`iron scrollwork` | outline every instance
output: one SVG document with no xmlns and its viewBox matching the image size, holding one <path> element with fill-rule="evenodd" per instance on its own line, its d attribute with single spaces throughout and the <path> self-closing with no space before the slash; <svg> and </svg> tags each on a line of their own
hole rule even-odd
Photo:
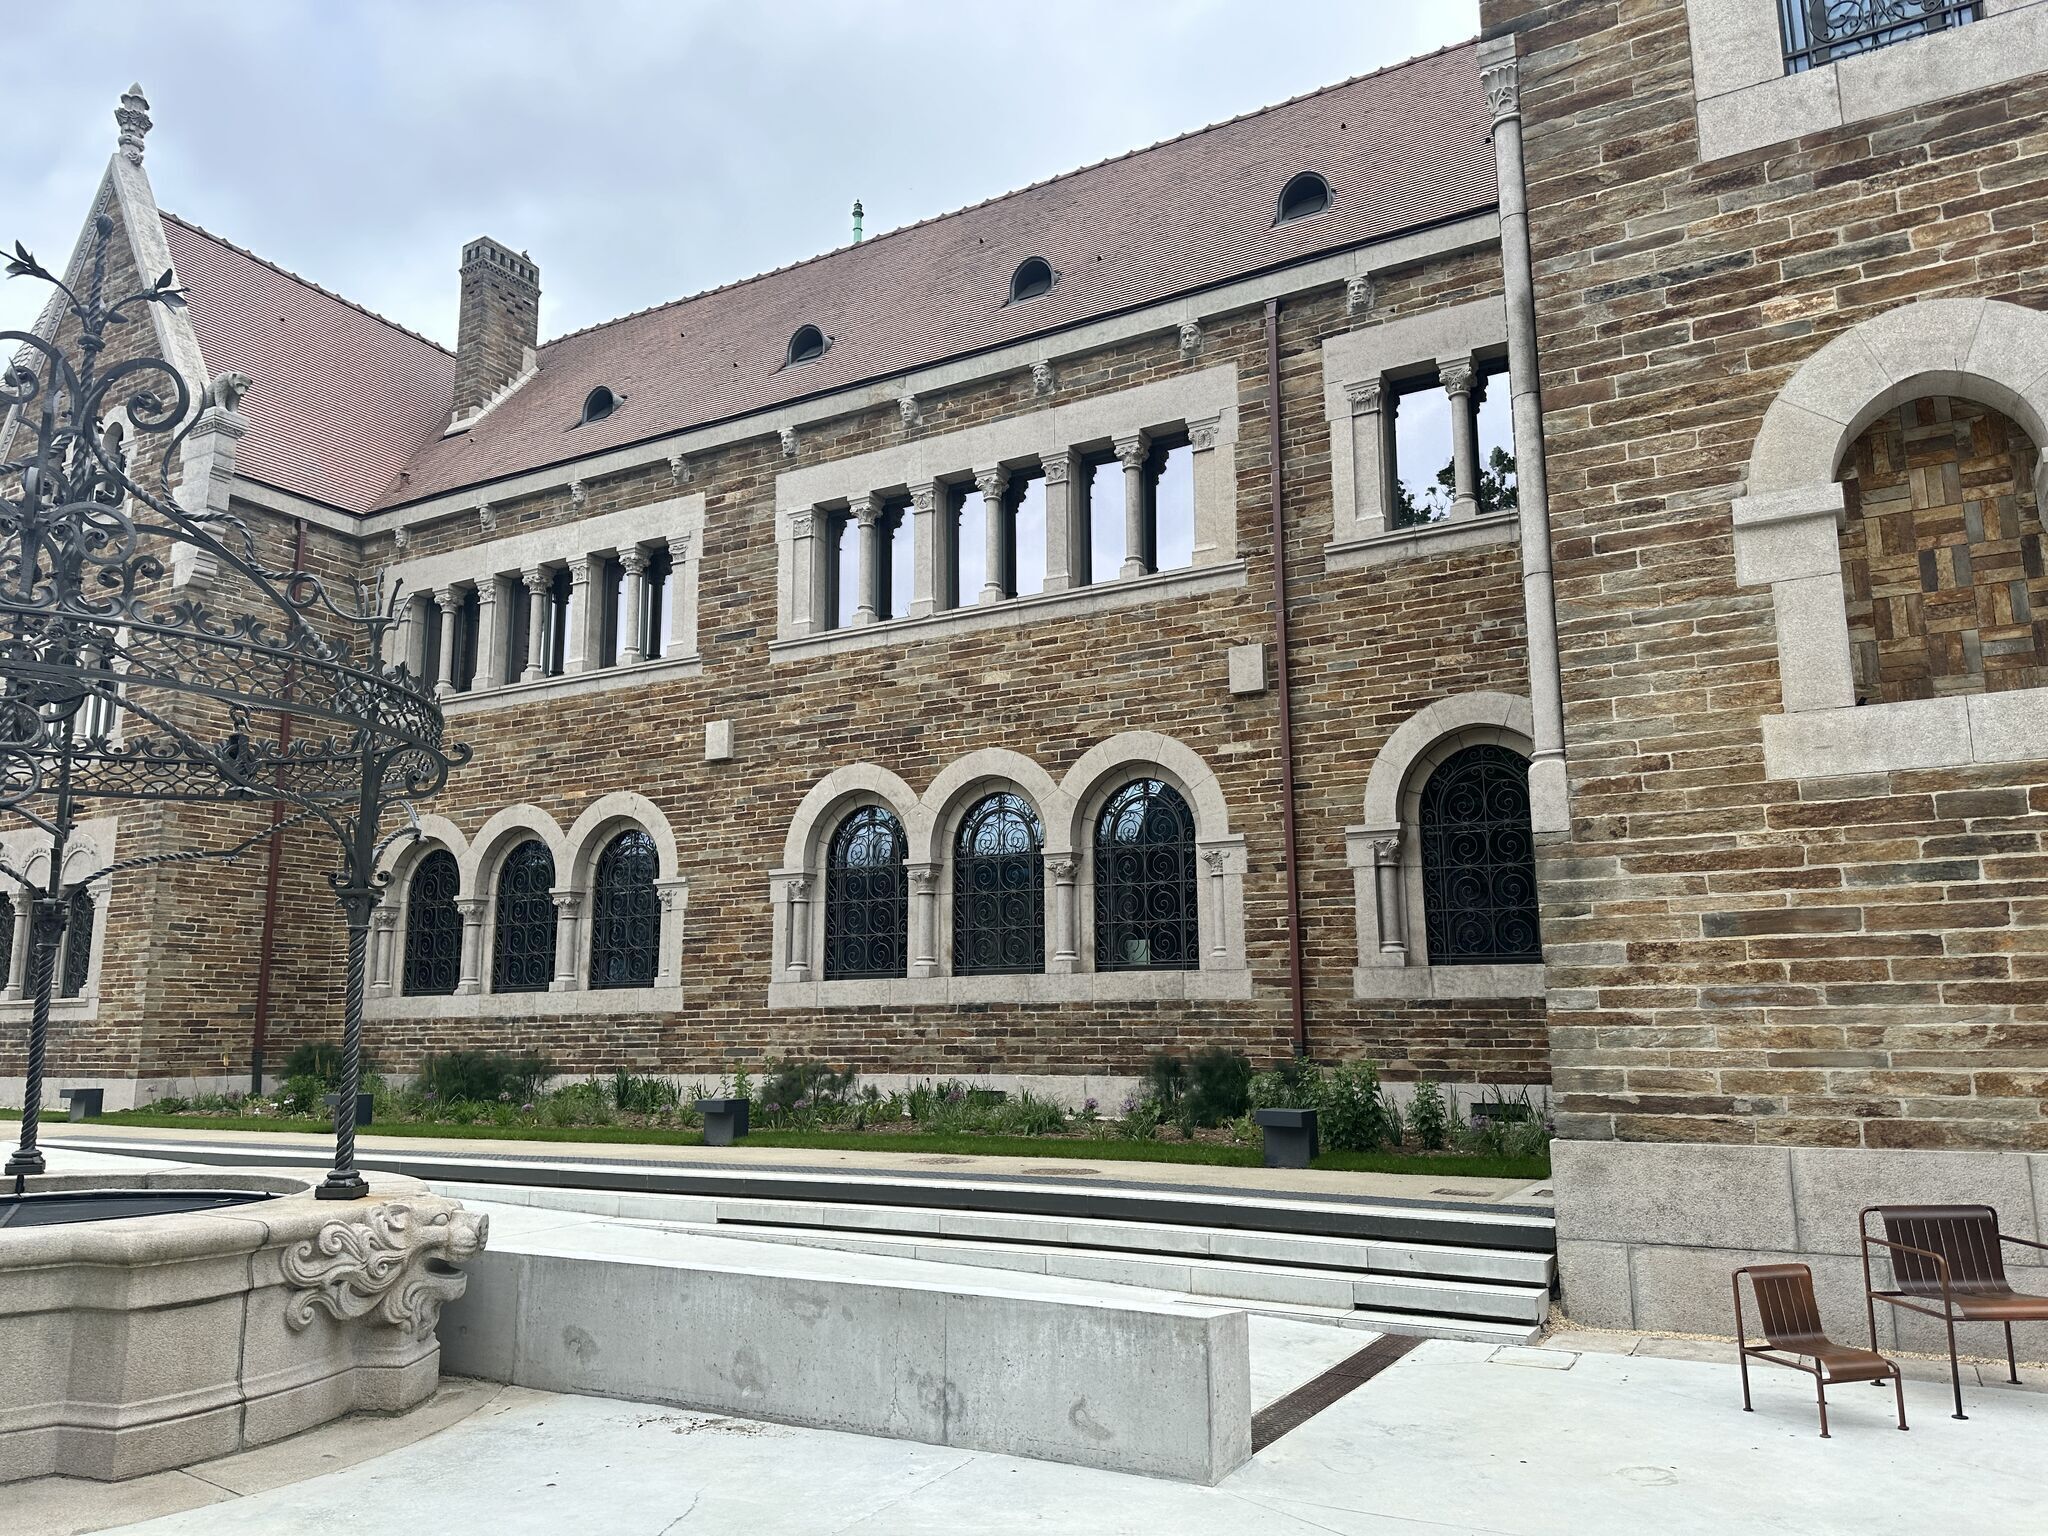
<svg viewBox="0 0 2048 1536">
<path fill-rule="evenodd" d="M 1096 824 L 1095 869 L 1096 966 L 1098 970 L 1198 970 L 1200 953 L 1193 814 L 1180 794 L 1162 781 L 1148 779 L 1128 783 L 1111 796 Z"/>
<path fill-rule="evenodd" d="M 1981 19 L 1982 0 L 1851 0 L 1778 0 L 1787 74 L 1823 66 L 1841 58 L 1938 32 Z"/>
<path fill-rule="evenodd" d="M 828 852 L 824 882 L 825 918 L 824 972 L 826 979 L 903 977 L 906 973 L 908 892 L 906 866 L 907 841 L 902 826 L 893 814 L 880 806 L 864 806 L 850 813 L 835 831 Z"/>
<path fill-rule="evenodd" d="M 1432 964 L 1533 963 L 1541 961 L 1527 762 L 1508 747 L 1478 744 L 1458 751 L 1443 762 L 1425 782 L 1420 805 L 1420 839 L 1428 952 Z"/>
</svg>

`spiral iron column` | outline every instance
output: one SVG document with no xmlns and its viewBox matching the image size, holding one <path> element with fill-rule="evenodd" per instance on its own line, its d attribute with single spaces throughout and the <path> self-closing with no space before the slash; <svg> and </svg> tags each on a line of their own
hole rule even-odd
<svg viewBox="0 0 2048 1536">
<path fill-rule="evenodd" d="M 33 1004 L 28 1046 L 21 1126 L 18 1145 L 5 1165 L 4 1174 L 13 1176 L 34 1175 L 45 1172 L 45 1160 L 38 1144 L 40 1116 L 43 1095 L 48 1034 L 57 957 L 67 925 L 68 913 L 62 897 L 38 895 L 30 905 L 30 969 Z"/>
<path fill-rule="evenodd" d="M 376 890 L 353 889 L 340 892 L 347 925 L 347 957 L 342 1074 L 334 1108 L 336 1148 L 333 1168 L 316 1191 L 317 1198 L 335 1200 L 362 1198 L 368 1194 L 367 1183 L 354 1167 L 357 1098 L 360 1091 L 362 1023 L 365 999 L 370 918 L 379 901 Z"/>
</svg>

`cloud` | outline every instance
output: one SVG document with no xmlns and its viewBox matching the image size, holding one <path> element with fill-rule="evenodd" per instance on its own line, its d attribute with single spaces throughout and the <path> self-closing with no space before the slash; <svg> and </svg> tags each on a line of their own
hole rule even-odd
<svg viewBox="0 0 2048 1536">
<path fill-rule="evenodd" d="M 813 255 L 848 239 L 850 203 L 863 200 L 870 233 L 930 216 L 1473 35 L 1475 0 L 1033 0 L 707 0 L 447 3 L 108 3 L 24 8 L 9 29 L 15 68 L 0 179 L 0 237 L 24 240 L 49 264 L 66 258 L 115 137 L 111 109 L 132 78 L 143 82 L 155 119 L 146 164 L 163 207 L 446 344 L 454 342 L 457 259 L 463 242 L 484 233 L 531 253 L 542 268 L 542 334 L 552 335 Z M 0 329 L 31 324 L 44 298 L 20 281 L 0 287 Z"/>
</svg>

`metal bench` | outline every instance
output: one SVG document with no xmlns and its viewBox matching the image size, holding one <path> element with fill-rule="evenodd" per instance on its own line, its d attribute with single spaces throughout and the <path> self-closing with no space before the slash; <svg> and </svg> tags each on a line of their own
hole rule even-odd
<svg viewBox="0 0 2048 1536">
<path fill-rule="evenodd" d="M 1254 1118 L 1263 1133 L 1263 1166 L 1275 1168 L 1307 1168 L 1320 1151 L 1316 1111 L 1311 1109 L 1274 1108 L 1255 1111 Z"/>
<path fill-rule="evenodd" d="M 1859 1220 L 1871 1343 L 1876 1346 L 1875 1305 L 1877 1301 L 1944 1321 L 1947 1331 L 1956 1419 L 1964 1419 L 1955 1333 L 1956 1322 L 1997 1322 L 2003 1324 L 2011 1382 L 2019 1382 L 2011 1324 L 2016 1321 L 2048 1320 L 2048 1296 L 2014 1291 L 2007 1278 L 2002 1255 L 2004 1243 L 2048 1252 L 2048 1245 L 2000 1232 L 1996 1210 L 1988 1205 L 1878 1206 L 1863 1209 Z M 1883 1249 L 1889 1261 L 1893 1288 L 1878 1289 L 1870 1265 L 1874 1249 Z M 1885 1235 L 1880 1239 L 1870 1231 L 1871 1216 L 1881 1219 Z"/>
<path fill-rule="evenodd" d="M 103 1113 L 104 1088 L 68 1088 L 60 1091 L 58 1097 L 67 1103 L 69 1121 L 75 1121 L 100 1117 Z"/>
<path fill-rule="evenodd" d="M 715 1147 L 729 1146 L 748 1134 L 750 1101 L 743 1098 L 698 1100 L 695 1106 L 704 1119 L 704 1145 Z"/>
<path fill-rule="evenodd" d="M 1751 1358 L 1808 1373 L 1816 1380 L 1821 1438 L 1829 1438 L 1825 1384 L 1890 1379 L 1896 1391 L 1899 1430 L 1907 1430 L 1901 1372 L 1896 1364 L 1874 1351 L 1834 1343 L 1822 1330 L 1810 1267 L 1800 1263 L 1744 1266 L 1735 1270 L 1732 1277 L 1737 1342 L 1745 1412 L 1753 1412 L 1748 1369 Z M 1742 1278 L 1749 1276 L 1764 1344 L 1750 1344 L 1743 1306 Z"/>
</svg>

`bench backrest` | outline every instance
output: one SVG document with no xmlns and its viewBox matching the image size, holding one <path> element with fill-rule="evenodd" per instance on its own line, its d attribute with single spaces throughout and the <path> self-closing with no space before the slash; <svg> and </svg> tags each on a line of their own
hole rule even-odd
<svg viewBox="0 0 2048 1536">
<path fill-rule="evenodd" d="M 1990 1206 L 1964 1206 L 1880 1207 L 1886 1237 L 1894 1243 L 1939 1254 L 1947 1262 L 1949 1287 L 1952 1292 L 2006 1293 L 2010 1288 L 2003 1265 L 1997 1215 Z M 1944 1286 L 1940 1265 L 1920 1254 L 1887 1250 L 1897 1290 L 1910 1295 L 1939 1299 Z"/>
<path fill-rule="evenodd" d="M 1820 1321 L 1810 1268 L 1803 1264 L 1751 1265 L 1739 1272 L 1750 1277 L 1758 1310 L 1760 1331 L 1771 1345 L 1796 1353 L 1814 1354 L 1816 1345 L 1827 1343 Z"/>
</svg>

